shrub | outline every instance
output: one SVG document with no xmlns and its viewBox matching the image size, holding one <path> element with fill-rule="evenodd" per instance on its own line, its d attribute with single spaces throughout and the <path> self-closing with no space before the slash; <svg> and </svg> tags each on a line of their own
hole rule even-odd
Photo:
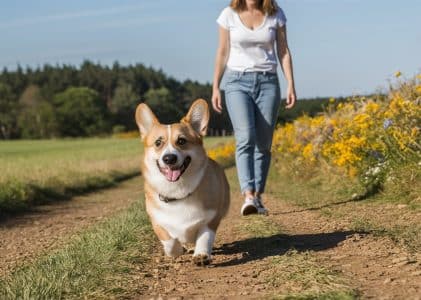
<svg viewBox="0 0 421 300">
<path fill-rule="evenodd" d="M 338 103 L 332 98 L 325 112 L 313 118 L 306 116 L 301 117 L 293 122 L 277 129 L 274 135 L 273 151 L 279 158 L 291 158 L 294 164 L 309 168 L 315 168 L 325 165 L 341 170 L 345 174 L 351 177 L 357 176 L 362 185 L 369 191 L 379 190 L 386 179 L 391 169 L 408 164 L 415 164 L 421 161 L 420 125 L 421 121 L 421 77 L 419 74 L 416 78 L 405 81 L 398 81 L 395 86 L 391 86 L 387 97 L 380 95 L 369 97 L 359 97 L 351 98 L 344 102 Z"/>
</svg>

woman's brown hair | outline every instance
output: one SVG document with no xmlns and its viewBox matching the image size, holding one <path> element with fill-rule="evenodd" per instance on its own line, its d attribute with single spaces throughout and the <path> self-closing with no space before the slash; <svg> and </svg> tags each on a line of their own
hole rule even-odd
<svg viewBox="0 0 421 300">
<path fill-rule="evenodd" d="M 272 0 L 259 0 L 257 5 L 258 9 L 265 13 L 269 15 L 272 15 L 276 13 L 277 9 L 277 4 Z M 246 9 L 246 0 L 231 0 L 230 4 L 231 8 L 238 12 L 240 12 Z"/>
</svg>

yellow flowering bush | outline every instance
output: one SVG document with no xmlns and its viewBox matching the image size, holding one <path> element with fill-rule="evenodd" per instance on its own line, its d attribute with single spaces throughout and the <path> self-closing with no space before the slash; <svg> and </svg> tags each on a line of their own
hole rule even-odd
<svg viewBox="0 0 421 300">
<path fill-rule="evenodd" d="M 207 153 L 210 158 L 216 161 L 223 166 L 226 167 L 230 166 L 230 165 L 234 164 L 235 150 L 235 143 L 233 142 L 230 142 L 217 146 L 208 150 Z"/>
<path fill-rule="evenodd" d="M 332 98 L 329 102 L 328 106 L 324 113 L 312 118 L 307 116 L 300 117 L 293 122 L 276 129 L 274 136 L 273 151 L 276 156 L 283 158 L 292 158 L 295 165 L 299 163 L 315 167 L 327 164 L 338 169 L 351 176 L 358 176 L 365 186 L 379 184 L 384 178 L 388 170 L 394 164 L 400 164 L 411 161 L 417 163 L 421 161 L 420 131 L 421 121 L 421 74 L 411 80 L 399 81 L 396 86 L 391 86 L 388 96 L 379 95 L 371 97 L 355 97 L 344 102 L 338 103 Z M 399 78 L 403 75 L 399 73 L 395 78 Z"/>
</svg>

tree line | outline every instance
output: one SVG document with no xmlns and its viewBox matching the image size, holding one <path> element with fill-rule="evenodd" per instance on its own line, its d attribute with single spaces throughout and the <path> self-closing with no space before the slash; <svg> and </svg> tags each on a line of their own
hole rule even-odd
<svg viewBox="0 0 421 300">
<path fill-rule="evenodd" d="M 134 119 L 134 112 L 138 103 L 145 102 L 152 108 L 162 123 L 172 123 L 180 120 L 195 99 L 200 98 L 210 101 L 212 92 L 211 84 L 189 80 L 179 81 L 159 70 L 139 64 L 123 66 L 116 62 L 111 66 L 102 65 L 85 60 L 79 67 L 65 64 L 52 66 L 47 64 L 36 68 L 17 66 L 16 70 L 10 71 L 5 68 L 0 75 L 0 135 L 2 139 L 94 136 L 137 129 Z M 294 109 L 288 111 L 282 110 L 279 117 L 281 123 L 291 121 L 303 113 L 314 115 L 321 111 L 327 99 L 315 99 L 307 101 L 299 101 Z M 212 113 L 209 127 L 212 134 L 233 131 L 225 109 L 223 114 Z"/>
</svg>

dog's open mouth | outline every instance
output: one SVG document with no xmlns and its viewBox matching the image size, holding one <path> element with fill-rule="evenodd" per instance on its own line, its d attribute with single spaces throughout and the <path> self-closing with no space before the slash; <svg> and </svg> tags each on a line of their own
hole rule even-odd
<svg viewBox="0 0 421 300">
<path fill-rule="evenodd" d="M 182 165 L 178 167 L 174 167 L 166 165 L 162 167 L 159 164 L 157 160 L 157 163 L 158 167 L 161 173 L 165 176 L 167 180 L 171 182 L 175 182 L 179 180 L 182 175 L 188 167 L 191 161 L 191 157 L 187 156 L 184 161 Z"/>
</svg>

